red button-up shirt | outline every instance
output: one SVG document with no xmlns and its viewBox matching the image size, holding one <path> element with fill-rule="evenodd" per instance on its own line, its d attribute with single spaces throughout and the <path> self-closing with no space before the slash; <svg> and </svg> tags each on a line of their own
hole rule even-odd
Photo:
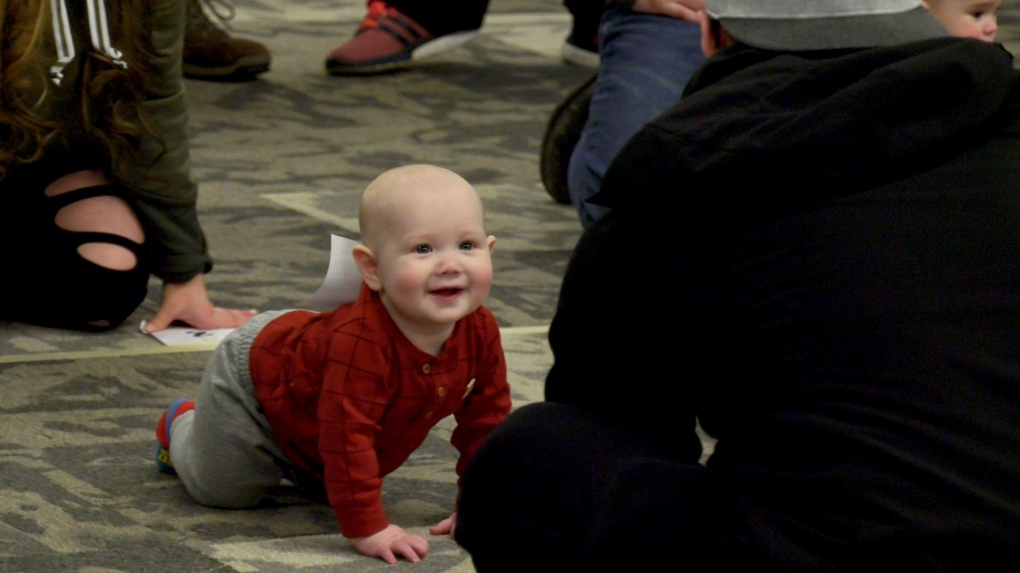
<svg viewBox="0 0 1020 573">
<path fill-rule="evenodd" d="M 462 453 L 456 467 L 459 476 L 482 439 L 510 412 L 511 401 L 499 331 L 491 312 L 483 307 L 458 322 L 439 356 L 433 356 L 415 347 L 396 327 L 377 294 L 363 284 L 358 300 L 327 314 L 296 310 L 270 321 L 254 341 L 250 355 L 250 369 L 257 397 L 280 445 L 294 464 L 322 478 L 342 532 L 347 537 L 364 537 L 383 530 L 388 524 L 380 499 L 382 478 L 400 466 L 422 444 L 431 428 L 441 419 L 453 413 L 458 423 L 450 442 Z"/>
</svg>

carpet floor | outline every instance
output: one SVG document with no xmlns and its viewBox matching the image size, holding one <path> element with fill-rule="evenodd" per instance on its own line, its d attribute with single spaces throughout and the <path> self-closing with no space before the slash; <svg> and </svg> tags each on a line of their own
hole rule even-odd
<svg viewBox="0 0 1020 573">
<path fill-rule="evenodd" d="M 487 208 L 487 229 L 497 237 L 494 287 L 487 303 L 501 324 L 515 406 L 542 399 L 542 381 L 552 359 L 545 340 L 562 275 L 580 231 L 573 208 L 554 203 L 540 186 L 538 150 L 549 114 L 564 96 L 590 76 L 591 71 L 563 64 L 558 54 L 571 22 L 557 0 L 493 0 L 482 33 L 475 41 L 403 73 L 361 78 L 330 78 L 323 71 L 324 55 L 352 34 L 365 10 L 361 0 L 239 0 L 232 33 L 265 42 L 273 52 L 272 70 L 251 83 L 188 82 L 194 174 L 200 185 L 200 215 L 216 264 L 208 285 L 217 304 L 267 310 L 288 307 L 315 291 L 327 269 L 330 233 L 358 237 L 357 204 L 364 186 L 383 169 L 422 161 L 450 167 L 475 184 Z M 145 303 L 123 326 L 109 333 L 91 335 L 0 322 L 0 571 L 99 573 L 165 571 L 307 572 L 392 570 L 381 561 L 357 555 L 338 532 L 329 507 L 307 501 L 286 487 L 259 509 L 240 511 L 207 509 L 192 502 L 178 479 L 158 473 L 152 461 L 155 421 L 174 398 L 195 395 L 209 344 L 167 348 L 138 331 L 137 324 L 155 311 L 159 292 L 155 282 Z M 456 494 L 455 452 L 449 444 L 452 419 L 438 425 L 418 453 L 386 480 L 383 498 L 390 520 L 420 533 L 449 514 Z M 395 566 L 424 573 L 473 571 L 469 557 L 448 538 L 431 538 L 431 554 L 422 564 Z M 1020 7 L 1012 1 L 1003 9 L 1000 38 L 1012 49 L 1020 48 Z"/>
<path fill-rule="evenodd" d="M 476 185 L 487 209 L 487 230 L 497 237 L 494 287 L 487 303 L 501 324 L 515 406 L 542 398 L 542 378 L 552 361 L 545 339 L 562 274 L 580 231 L 573 209 L 553 202 L 539 184 L 538 148 L 553 106 L 592 72 L 562 64 L 558 53 L 570 25 L 569 15 L 555 0 L 493 0 L 482 34 L 473 42 L 403 73 L 363 78 L 334 78 L 324 74 L 324 55 L 354 32 L 365 8 L 361 1 L 246 0 L 238 2 L 232 33 L 264 42 L 274 52 L 271 71 L 248 83 L 187 82 L 194 174 L 200 185 L 200 215 L 216 265 L 207 282 L 217 304 L 265 310 L 289 307 L 311 294 L 321 284 L 329 258 L 330 233 L 358 238 L 357 205 L 364 186 L 380 172 L 401 164 L 427 162 L 454 169 Z M 261 508 L 243 511 L 209 510 L 192 502 L 178 479 L 156 472 L 153 459 L 155 421 L 174 398 L 195 395 L 209 344 L 168 348 L 138 331 L 138 323 L 155 312 L 159 290 L 155 281 L 143 306 L 120 328 L 97 336 L 0 322 L 0 571 L 104 573 L 162 571 L 372 571 L 388 568 L 383 562 L 358 555 L 339 534 L 330 507 L 308 501 L 285 487 Z M 443 421 L 406 465 L 386 479 L 383 498 L 390 520 L 420 533 L 449 514 L 456 495 L 455 450 L 448 444 L 454 421 Z M 422 572 L 473 571 L 468 556 L 447 537 L 430 539 L 431 555 L 413 569 Z"/>
</svg>

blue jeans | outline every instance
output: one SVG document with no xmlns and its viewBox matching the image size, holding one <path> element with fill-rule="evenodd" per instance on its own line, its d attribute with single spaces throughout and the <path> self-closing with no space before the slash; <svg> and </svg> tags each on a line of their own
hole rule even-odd
<svg viewBox="0 0 1020 573">
<path fill-rule="evenodd" d="M 582 225 L 587 227 L 606 211 L 605 207 L 588 203 L 589 199 L 599 191 L 606 170 L 621 148 L 640 128 L 677 102 L 690 77 L 704 60 L 700 45 L 700 27 L 696 24 L 661 16 L 649 15 L 613 8 L 605 10 L 599 29 L 599 39 L 601 62 L 589 110 L 589 117 L 570 159 L 567 182 L 572 202 L 578 211 Z"/>
</svg>

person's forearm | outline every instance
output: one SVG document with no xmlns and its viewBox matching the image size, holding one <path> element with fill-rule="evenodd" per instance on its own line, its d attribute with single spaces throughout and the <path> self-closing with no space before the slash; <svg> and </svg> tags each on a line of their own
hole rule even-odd
<svg viewBox="0 0 1020 573">
<path fill-rule="evenodd" d="M 703 0 L 607 0 L 606 7 L 653 15 L 664 16 L 687 21 L 697 22 L 697 14 L 705 9 Z"/>
</svg>

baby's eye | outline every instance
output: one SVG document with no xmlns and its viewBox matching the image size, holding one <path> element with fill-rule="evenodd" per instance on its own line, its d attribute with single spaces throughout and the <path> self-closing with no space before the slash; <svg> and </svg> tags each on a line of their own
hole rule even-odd
<svg viewBox="0 0 1020 573">
<path fill-rule="evenodd" d="M 469 241 L 465 241 L 460 244 L 459 249 L 462 250 L 471 250 L 475 248 L 475 244 Z"/>
<path fill-rule="evenodd" d="M 416 246 L 414 251 L 418 254 L 427 254 L 432 252 L 431 246 L 426 244 Z"/>
</svg>

